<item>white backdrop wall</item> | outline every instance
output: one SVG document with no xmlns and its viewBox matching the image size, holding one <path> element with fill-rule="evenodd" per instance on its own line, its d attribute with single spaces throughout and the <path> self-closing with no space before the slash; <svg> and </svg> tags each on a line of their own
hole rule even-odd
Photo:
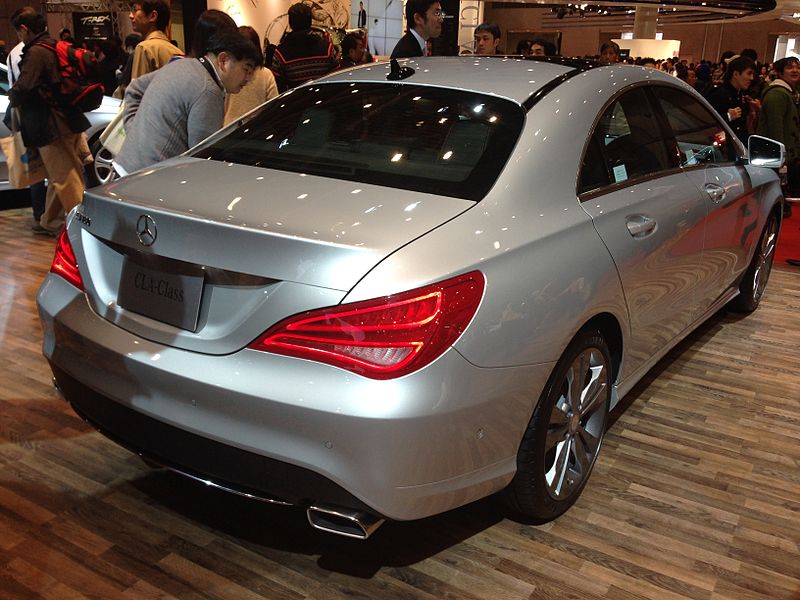
<svg viewBox="0 0 800 600">
<path fill-rule="evenodd" d="M 465 50 L 474 51 L 474 32 L 476 27 L 483 22 L 483 2 L 479 0 L 461 0 L 458 18 L 459 22 L 458 38 L 459 54 Z"/>
<path fill-rule="evenodd" d="M 266 36 L 273 43 L 277 43 L 288 26 L 287 10 L 294 0 L 208 0 L 206 6 L 227 12 L 240 25 L 249 25 L 255 28 L 262 37 Z M 370 49 L 373 54 L 382 55 L 390 52 L 396 42 L 402 35 L 402 0 L 364 0 L 364 5 L 367 12 L 367 26 L 370 42 Z M 315 25 L 346 28 L 357 26 L 358 0 L 313 0 L 312 5 Z"/>
<path fill-rule="evenodd" d="M 230 15 L 238 25 L 248 25 L 254 27 L 261 37 L 277 44 L 288 26 L 287 9 L 297 0 L 207 0 L 207 8 L 220 10 Z M 403 0 L 364 0 L 364 5 L 367 12 L 367 27 L 371 53 L 377 56 L 389 54 L 404 32 L 403 15 Z M 359 0 L 312 0 L 313 19 L 315 24 L 324 26 L 346 28 L 356 27 Z M 57 33 L 63 27 L 72 27 L 72 16 L 68 13 L 47 13 L 48 25 L 51 32 Z M 119 14 L 119 22 L 122 39 L 132 31 L 127 11 Z"/>
<path fill-rule="evenodd" d="M 402 0 L 363 0 L 365 9 L 367 13 L 367 25 L 370 51 L 373 55 L 381 56 L 390 54 L 395 45 L 402 35 L 404 30 L 403 17 L 404 4 Z M 351 16 L 351 27 L 357 26 L 358 0 L 353 0 Z"/>
</svg>

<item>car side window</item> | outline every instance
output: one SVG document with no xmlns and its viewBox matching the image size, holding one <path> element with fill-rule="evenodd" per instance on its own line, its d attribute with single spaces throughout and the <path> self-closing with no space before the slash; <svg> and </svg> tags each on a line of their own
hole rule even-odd
<svg viewBox="0 0 800 600">
<path fill-rule="evenodd" d="M 695 165 L 729 163 L 736 159 L 736 148 L 718 119 L 696 99 L 681 90 L 659 86 L 653 90 L 664 112 L 675 137 L 680 153 L 681 166 L 690 167 Z"/>
<path fill-rule="evenodd" d="M 655 114 L 643 88 L 636 88 L 622 95 L 608 107 L 597 123 L 582 163 L 579 181 L 579 193 L 595 190 L 607 185 L 618 184 L 664 170 L 677 167 L 677 163 L 670 154 Z"/>
</svg>

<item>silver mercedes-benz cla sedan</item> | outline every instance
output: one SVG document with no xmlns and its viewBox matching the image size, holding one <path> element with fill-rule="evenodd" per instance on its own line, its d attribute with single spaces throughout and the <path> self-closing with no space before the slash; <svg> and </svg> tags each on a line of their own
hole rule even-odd
<svg viewBox="0 0 800 600">
<path fill-rule="evenodd" d="M 781 216 L 780 182 L 772 170 L 784 160 L 781 144 L 755 136 L 746 150 L 702 98 L 682 82 L 652 69 L 548 59 L 453 57 L 369 65 L 329 76 L 278 97 L 183 155 L 88 192 L 59 240 L 51 272 L 38 293 L 45 352 L 61 391 L 79 414 L 103 433 L 154 463 L 237 493 L 305 507 L 313 526 L 353 537 L 367 537 L 384 519 L 409 520 L 440 513 L 502 490 L 512 511 L 536 522 L 556 518 L 577 501 L 600 451 L 609 410 L 669 349 L 727 302 L 744 311 L 755 310 L 767 284 Z"/>
</svg>

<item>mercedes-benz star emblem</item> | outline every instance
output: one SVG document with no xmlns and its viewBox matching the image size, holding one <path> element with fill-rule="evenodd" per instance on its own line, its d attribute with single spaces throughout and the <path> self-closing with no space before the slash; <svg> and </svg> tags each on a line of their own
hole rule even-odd
<svg viewBox="0 0 800 600">
<path fill-rule="evenodd" d="M 139 242 L 144 246 L 148 247 L 153 245 L 157 237 L 157 230 L 155 220 L 149 215 L 143 214 L 138 218 L 136 226 L 136 231 Z"/>
</svg>

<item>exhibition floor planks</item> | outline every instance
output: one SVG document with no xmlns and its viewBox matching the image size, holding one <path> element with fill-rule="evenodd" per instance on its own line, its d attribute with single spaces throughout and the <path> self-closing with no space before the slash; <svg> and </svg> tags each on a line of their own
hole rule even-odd
<svg viewBox="0 0 800 600">
<path fill-rule="evenodd" d="M 364 543 L 311 531 L 302 510 L 269 506 L 220 492 L 166 472 L 154 471 L 83 423 L 57 395 L 40 350 L 41 334 L 34 301 L 37 289 L 50 264 L 55 240 L 30 234 L 27 209 L 0 211 L 0 345 L 0 598 L 268 598 L 289 599 L 384 598 L 520 599 L 525 598 L 800 599 L 800 269 L 777 264 L 760 310 L 745 318 L 722 311 L 667 356 L 614 412 L 602 453 L 588 486 L 574 508 L 552 524 L 532 526 L 510 520 L 493 497 L 420 522 L 386 524 Z"/>
</svg>

